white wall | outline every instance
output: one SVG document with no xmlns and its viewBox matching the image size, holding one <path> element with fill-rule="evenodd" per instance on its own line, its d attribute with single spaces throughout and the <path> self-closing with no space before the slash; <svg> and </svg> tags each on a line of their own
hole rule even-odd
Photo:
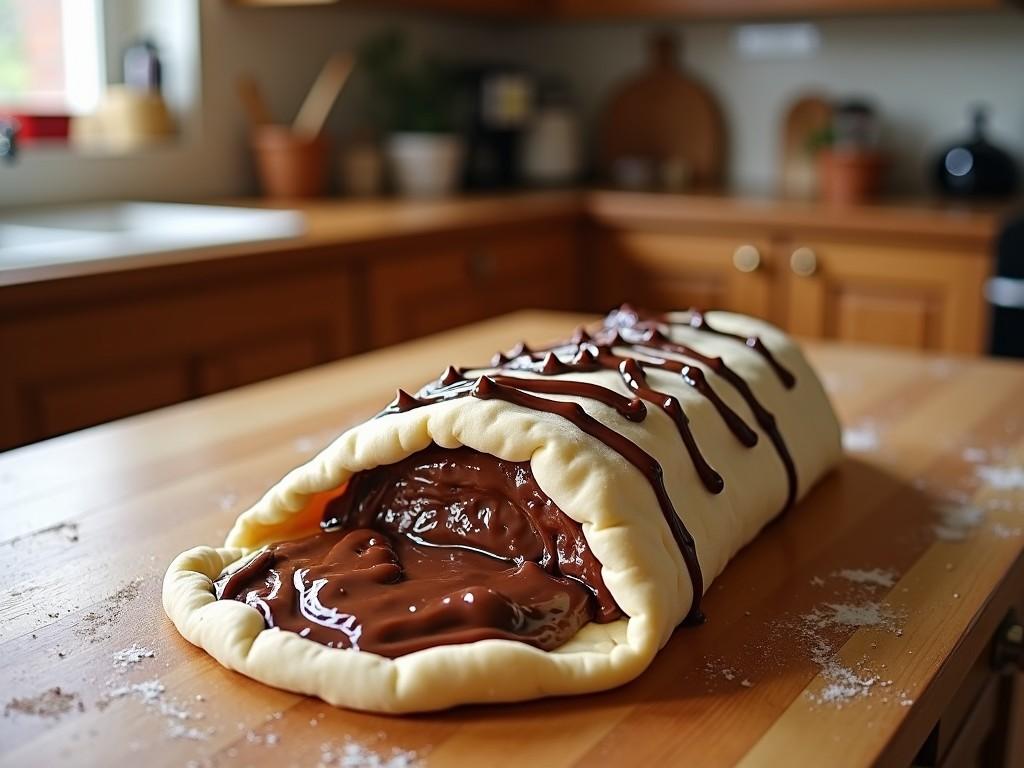
<svg viewBox="0 0 1024 768">
<path fill-rule="evenodd" d="M 26 151 L 14 167 L 0 166 L 0 206 L 43 201 L 106 198 L 192 199 L 252 193 L 255 187 L 246 146 L 246 130 L 234 90 L 235 76 L 246 71 L 258 77 L 278 118 L 290 118 L 326 56 L 334 50 L 351 48 L 372 31 L 397 22 L 418 47 L 450 55 L 516 58 L 537 71 L 562 73 L 571 83 L 585 116 L 594 118 L 613 84 L 643 67 L 651 24 L 495 25 L 443 17 L 348 10 L 338 6 L 267 9 L 240 8 L 224 0 L 198 0 L 202 11 L 202 109 L 186 119 L 189 129 L 183 141 L 146 153 L 121 157 L 79 157 L 62 150 Z M 750 62 L 739 59 L 732 46 L 732 23 L 680 24 L 686 66 L 705 80 L 722 102 L 730 134 L 732 181 L 736 187 L 762 189 L 774 184 L 779 125 L 786 102 L 806 89 L 820 87 L 839 95 L 864 94 L 874 98 L 885 116 L 886 141 L 896 157 L 896 188 L 913 192 L 923 188 L 926 163 L 938 146 L 964 132 L 968 105 L 982 101 L 993 107 L 993 136 L 1024 160 L 1024 11 L 991 15 L 866 18 L 821 21 L 822 48 L 813 59 Z M 359 123 L 359 109 L 367 93 L 357 75 L 335 109 L 328 131 L 343 135 Z"/>
<path fill-rule="evenodd" d="M 926 187 L 926 173 L 935 150 L 966 132 L 969 105 L 983 102 L 992 108 L 992 136 L 1024 162 L 1024 10 L 987 15 L 854 18 L 820 21 L 821 49 L 810 59 L 743 61 L 733 48 L 734 24 L 706 23 L 675 26 L 681 37 L 685 67 L 709 85 L 722 104 L 730 136 L 731 181 L 736 188 L 759 190 L 774 186 L 780 128 L 786 105 L 805 90 L 820 88 L 837 95 L 863 94 L 873 99 L 883 113 L 886 143 L 895 158 L 891 182 L 898 191 L 918 191 Z M 527 60 L 537 67 L 564 74 L 576 91 L 579 107 L 593 120 L 616 82 L 643 69 L 652 24 L 542 25 L 523 30 L 514 46 L 529 51 Z"/>
<path fill-rule="evenodd" d="M 371 32 L 393 24 L 405 29 L 412 45 L 422 50 L 474 53 L 486 48 L 491 33 L 475 23 L 442 18 L 348 10 L 339 6 L 255 9 L 238 7 L 225 0 L 197 0 L 201 10 L 202 104 L 193 113 L 182 116 L 186 131 L 181 140 L 148 151 L 122 156 L 80 156 L 63 149 L 25 149 L 14 166 L 0 165 L 0 207 L 40 202 L 122 198 L 195 199 L 254 193 L 256 189 L 246 143 L 246 128 L 234 87 L 236 77 L 243 72 L 255 75 L 263 86 L 276 118 L 289 121 L 329 53 L 353 48 Z M 337 103 L 327 131 L 343 135 L 359 123 L 358 106 L 366 96 L 361 78 L 356 75 Z"/>
</svg>

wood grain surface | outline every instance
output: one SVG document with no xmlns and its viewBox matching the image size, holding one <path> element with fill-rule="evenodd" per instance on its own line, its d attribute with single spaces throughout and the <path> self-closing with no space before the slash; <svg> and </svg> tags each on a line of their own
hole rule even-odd
<svg viewBox="0 0 1024 768">
<path fill-rule="evenodd" d="M 507 706 L 471 707 L 429 716 L 379 717 L 333 709 L 321 702 L 268 688 L 222 668 L 178 636 L 159 606 L 162 573 L 173 556 L 190 545 L 219 543 L 235 517 L 282 474 L 388 401 L 396 386 L 414 386 L 439 373 L 448 361 L 471 363 L 519 340 L 542 343 L 569 331 L 582 318 L 560 313 L 521 313 L 0 455 L 0 765 L 201 765 L 582 766 L 615 765 L 907 765 L 1013 603 L 1020 600 L 1024 578 L 1024 366 L 821 345 L 808 350 L 842 414 L 850 450 L 843 464 L 785 518 L 771 525 L 709 588 L 704 626 L 678 631 L 647 673 L 632 684 L 604 694 Z M 155 654 L 119 667 L 114 656 L 135 644 Z M 846 626 L 844 616 L 873 614 L 874 626 Z"/>
</svg>

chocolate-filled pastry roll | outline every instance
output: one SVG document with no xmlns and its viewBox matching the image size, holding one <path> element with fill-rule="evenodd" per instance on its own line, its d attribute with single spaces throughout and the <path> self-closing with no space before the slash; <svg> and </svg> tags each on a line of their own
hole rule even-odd
<svg viewBox="0 0 1024 768">
<path fill-rule="evenodd" d="M 822 386 L 793 341 L 765 322 L 724 312 L 651 315 L 625 306 L 609 314 L 602 326 L 540 351 L 518 346 L 478 369 L 449 369 L 413 395 L 403 391 L 374 418 L 347 431 L 311 461 L 289 473 L 254 506 L 239 516 L 222 548 L 196 547 L 175 558 L 164 579 L 164 608 L 182 635 L 230 668 L 273 686 L 317 696 L 334 705 L 383 712 L 427 711 L 475 702 L 501 702 L 609 689 L 637 677 L 679 626 L 702 622 L 701 597 L 732 556 L 768 522 L 788 510 L 840 457 L 840 429 Z"/>
</svg>

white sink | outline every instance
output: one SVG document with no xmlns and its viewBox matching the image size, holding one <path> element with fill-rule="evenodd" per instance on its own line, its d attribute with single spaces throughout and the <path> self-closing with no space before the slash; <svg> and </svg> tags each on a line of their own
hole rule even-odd
<svg viewBox="0 0 1024 768">
<path fill-rule="evenodd" d="M 217 206 L 158 203 L 120 202 L 95 205 L 26 209 L 15 213 L 0 215 L 0 271 L 72 262 L 95 261 L 204 247 L 248 243 L 299 236 L 305 229 L 302 215 L 295 211 L 270 210 Z"/>
</svg>

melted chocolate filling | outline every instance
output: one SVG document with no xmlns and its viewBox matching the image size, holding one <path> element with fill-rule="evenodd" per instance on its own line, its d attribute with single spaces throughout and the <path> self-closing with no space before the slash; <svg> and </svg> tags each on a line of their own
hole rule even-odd
<svg viewBox="0 0 1024 768">
<path fill-rule="evenodd" d="M 332 647 L 362 649 L 393 658 L 429 647 L 494 638 L 519 640 L 549 651 L 567 642 L 587 621 L 610 622 L 623 615 L 602 581 L 599 564 L 589 549 L 579 524 L 566 517 L 537 485 L 528 462 L 508 462 L 468 448 L 449 450 L 432 446 L 397 463 L 354 475 L 346 491 L 326 505 L 321 532 L 302 539 L 272 544 L 237 571 L 217 582 L 218 597 L 243 601 L 261 611 L 268 626 L 291 631 Z"/>
</svg>

